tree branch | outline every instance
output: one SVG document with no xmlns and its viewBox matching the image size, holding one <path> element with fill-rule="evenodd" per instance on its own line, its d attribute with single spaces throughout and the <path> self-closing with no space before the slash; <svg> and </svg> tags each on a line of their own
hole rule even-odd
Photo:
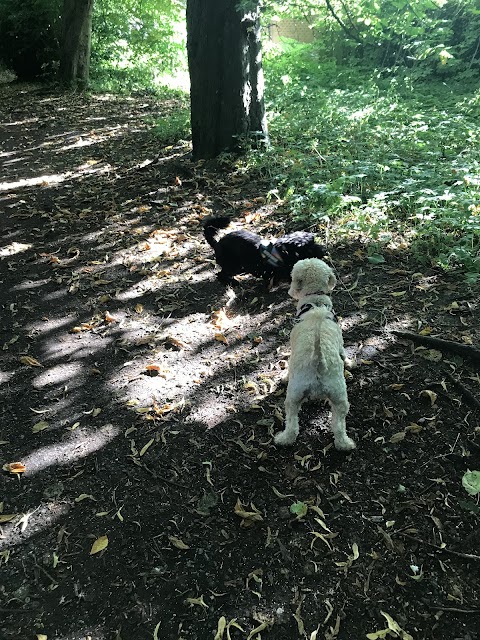
<svg viewBox="0 0 480 640">
<path fill-rule="evenodd" d="M 336 13 L 330 1 L 331 0 L 326 0 L 326 4 L 331 14 L 336 21 L 342 29 L 347 35 L 350 38 L 361 44 L 364 42 L 354 33 L 350 30 Z"/>
<path fill-rule="evenodd" d="M 406 331 L 392 330 L 390 333 L 410 340 L 419 344 L 435 347 L 442 351 L 447 351 L 480 362 L 480 350 L 472 346 L 462 344 L 455 342 L 433 337 L 420 335 Z"/>
</svg>

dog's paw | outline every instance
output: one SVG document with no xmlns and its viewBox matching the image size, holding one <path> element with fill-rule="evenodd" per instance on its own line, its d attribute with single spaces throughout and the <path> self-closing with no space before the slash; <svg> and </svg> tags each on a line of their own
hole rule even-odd
<svg viewBox="0 0 480 640">
<path fill-rule="evenodd" d="M 356 444 L 355 443 L 352 439 L 347 436 L 343 438 L 335 441 L 335 447 L 337 450 L 344 451 L 348 451 L 352 450 L 356 448 Z"/>
<path fill-rule="evenodd" d="M 284 430 L 284 431 L 278 433 L 274 438 L 275 445 L 276 444 L 282 446 L 286 446 L 290 445 L 294 443 L 296 439 L 296 436 L 291 434 Z"/>
</svg>

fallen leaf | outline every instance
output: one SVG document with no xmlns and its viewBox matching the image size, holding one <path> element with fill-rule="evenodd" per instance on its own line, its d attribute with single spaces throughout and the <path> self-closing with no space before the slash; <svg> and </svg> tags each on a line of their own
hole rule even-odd
<svg viewBox="0 0 480 640">
<path fill-rule="evenodd" d="M 108 537 L 105 535 L 96 539 L 92 546 L 90 551 L 90 555 L 92 555 L 96 554 L 105 549 L 108 545 L 109 541 L 108 542 Z"/>
<path fill-rule="evenodd" d="M 186 598 L 186 602 L 192 606 L 197 605 L 197 606 L 201 606 L 205 608 L 209 608 L 207 604 L 204 602 L 203 595 L 202 595 L 198 598 Z"/>
<path fill-rule="evenodd" d="M 259 511 L 251 503 L 252 511 L 246 511 L 239 498 L 238 497 L 234 510 L 235 514 L 243 519 L 242 524 L 247 527 L 252 525 L 256 521 L 263 521 L 263 518 Z"/>
<path fill-rule="evenodd" d="M 6 471 L 11 473 L 14 474 L 24 473 L 26 471 L 26 467 L 20 462 L 12 462 L 14 463 L 9 463 L 5 464 L 2 468 Z"/>
<path fill-rule="evenodd" d="M 471 495 L 477 495 L 480 491 L 480 471 L 476 470 L 471 471 L 469 470 L 462 476 L 462 484 L 466 491 Z"/>
<path fill-rule="evenodd" d="M 39 361 L 32 357 L 28 356 L 22 356 L 18 359 L 24 364 L 34 367 L 43 367 L 43 366 Z"/>
<path fill-rule="evenodd" d="M 432 349 L 424 349 L 426 350 L 417 351 L 418 355 L 424 359 L 434 362 L 439 362 L 443 357 L 442 353 L 438 350 Z"/>
<path fill-rule="evenodd" d="M 294 503 L 290 506 L 290 512 L 295 515 L 297 519 L 301 519 L 302 518 L 307 514 L 308 510 L 308 505 L 303 502 L 299 501 Z"/>
<path fill-rule="evenodd" d="M 97 500 L 90 494 L 81 494 L 74 499 L 74 500 L 77 504 L 78 503 L 86 499 L 89 499 L 95 501 Z"/>
<path fill-rule="evenodd" d="M 183 550 L 187 550 L 190 549 L 190 546 L 184 543 L 180 538 L 173 536 L 169 536 L 169 539 L 172 545 L 179 549 Z"/>
<path fill-rule="evenodd" d="M 3 523 L 12 521 L 18 514 L 0 514 L 0 524 Z"/>
<path fill-rule="evenodd" d="M 155 439 L 153 438 L 152 438 L 144 445 L 140 451 L 139 456 L 140 457 L 142 457 L 153 443 L 154 443 Z"/>
<path fill-rule="evenodd" d="M 430 390 L 423 390 L 419 393 L 421 397 L 427 397 L 431 400 L 431 405 L 432 407 L 435 403 L 437 398 L 437 394 L 434 392 Z"/>
<path fill-rule="evenodd" d="M 214 640 L 223 640 L 224 633 L 226 628 L 226 618 L 223 616 L 221 616 L 218 621 L 216 636 L 215 634 Z"/>
<path fill-rule="evenodd" d="M 109 323 L 113 323 L 118 321 L 108 312 L 110 311 L 106 311 L 105 314 L 104 318 L 105 322 Z"/>
<path fill-rule="evenodd" d="M 41 421 L 33 425 L 32 430 L 33 433 L 37 433 L 46 429 L 50 426 L 49 425 L 46 421 Z"/>
</svg>

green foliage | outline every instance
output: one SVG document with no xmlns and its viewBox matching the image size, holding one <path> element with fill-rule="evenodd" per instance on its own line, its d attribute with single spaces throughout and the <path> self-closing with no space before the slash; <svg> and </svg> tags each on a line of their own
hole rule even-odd
<svg viewBox="0 0 480 640">
<path fill-rule="evenodd" d="M 160 87 L 165 76 L 179 75 L 186 68 L 184 14 L 184 1 L 177 0 L 97 0 L 94 11 L 92 30 L 92 55 L 91 76 L 93 85 L 97 87 L 112 90 L 130 91 L 148 88 L 153 89 Z"/>
<path fill-rule="evenodd" d="M 160 143 L 165 145 L 174 143 L 180 140 L 189 139 L 191 135 L 190 120 L 190 112 L 186 99 L 178 102 L 171 111 L 155 122 L 154 131 Z"/>
<path fill-rule="evenodd" d="M 0 5 L 0 60 L 21 79 L 30 79 L 49 71 L 53 71 L 58 60 L 59 48 L 60 20 L 62 0 L 14 0 L 1 0 Z"/>
<path fill-rule="evenodd" d="M 332 219 L 341 234 L 363 236 L 372 243 L 371 257 L 381 255 L 384 245 L 409 247 L 419 260 L 445 269 L 462 268 L 470 281 L 475 281 L 480 271 L 480 132 L 478 125 L 480 90 L 467 92 L 460 84 L 437 82 L 417 82 L 410 76 L 387 79 L 373 69 L 351 65 L 345 68 L 330 62 L 319 65 L 315 46 L 289 47 L 285 55 L 271 54 L 265 62 L 268 116 L 273 149 L 251 153 L 246 168 L 269 178 L 275 185 L 270 196 L 285 199 L 295 218 L 305 224 L 327 225 Z"/>
<path fill-rule="evenodd" d="M 331 58 L 344 61 L 355 59 L 373 63 L 387 70 L 403 68 L 414 69 L 419 76 L 425 77 L 432 74 L 451 75 L 463 72 L 471 75 L 480 69 L 480 11 L 478 0 L 422 0 L 413 3 L 409 0 L 332 0 L 322 4 L 315 0 L 297 0 L 293 8 L 282 0 L 271 0 L 264 19 L 267 23 L 275 17 L 281 18 L 290 17 L 306 20 L 315 31 L 324 51 Z"/>
</svg>

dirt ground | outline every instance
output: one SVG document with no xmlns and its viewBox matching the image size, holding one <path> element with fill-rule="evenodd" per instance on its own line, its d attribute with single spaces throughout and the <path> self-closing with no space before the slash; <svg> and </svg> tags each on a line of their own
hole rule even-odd
<svg viewBox="0 0 480 640">
<path fill-rule="evenodd" d="M 347 379 L 351 408 L 347 428 L 359 447 L 348 456 L 333 450 L 327 406 L 307 405 L 301 414 L 301 434 L 294 448 L 277 449 L 272 436 L 282 425 L 285 388 L 281 381 L 295 309 L 284 284 L 267 292 L 260 281 L 245 276 L 233 296 L 216 281 L 213 255 L 201 232 L 201 219 L 212 213 L 232 213 L 240 225 L 270 236 L 295 229 L 284 204 L 265 200 L 270 184 L 258 182 L 234 167 L 191 162 L 188 143 L 162 147 L 151 130 L 152 118 L 168 117 L 168 106 L 143 97 L 55 95 L 34 86 L 6 85 L 1 88 L 0 261 L 0 466 L 18 462 L 25 468 L 5 467 L 0 478 L 0 639 L 256 640 L 396 638 L 419 640 L 474 640 L 480 638 L 480 506 L 461 486 L 464 472 L 480 468 L 479 394 L 479 288 L 465 285 L 461 276 L 420 267 L 402 244 L 385 250 L 383 263 L 370 262 L 366 244 L 346 239 L 328 246 L 340 283 L 332 296 L 348 352 L 358 363 Z M 428 345 L 394 334 L 397 329 L 470 347 L 465 355 L 451 351 L 451 345 Z"/>
</svg>

